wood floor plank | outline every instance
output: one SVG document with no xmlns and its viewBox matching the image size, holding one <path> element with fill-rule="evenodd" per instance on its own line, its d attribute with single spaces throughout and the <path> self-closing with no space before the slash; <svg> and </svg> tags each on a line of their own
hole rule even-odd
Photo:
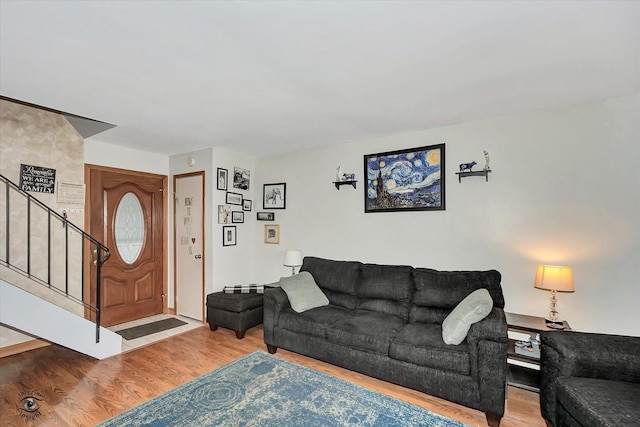
<svg viewBox="0 0 640 427">
<path fill-rule="evenodd" d="M 221 328 L 214 332 L 204 326 L 150 345 L 99 361 L 59 346 L 53 345 L 0 359 L 0 426 L 92 426 L 208 372 L 256 350 L 266 351 L 261 327 L 250 329 L 242 340 L 237 340 L 234 332 Z M 283 358 L 474 426 L 487 426 L 484 413 L 434 397 L 287 351 L 279 349 L 276 355 Z M 546 427 L 540 415 L 538 394 L 509 387 L 506 412 L 501 427 Z M 36 414 L 20 410 L 21 398 L 30 393 L 40 393 L 44 397 Z"/>
</svg>

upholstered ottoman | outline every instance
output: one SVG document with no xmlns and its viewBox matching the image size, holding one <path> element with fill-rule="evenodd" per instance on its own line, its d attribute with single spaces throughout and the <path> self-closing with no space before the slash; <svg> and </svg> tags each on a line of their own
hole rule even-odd
<svg viewBox="0 0 640 427">
<path fill-rule="evenodd" d="M 242 339 L 247 329 L 258 325 L 263 322 L 263 294 L 259 293 L 231 293 L 218 292 L 207 295 L 207 321 L 212 331 L 216 330 L 218 326 L 234 330 L 238 339 Z"/>
</svg>

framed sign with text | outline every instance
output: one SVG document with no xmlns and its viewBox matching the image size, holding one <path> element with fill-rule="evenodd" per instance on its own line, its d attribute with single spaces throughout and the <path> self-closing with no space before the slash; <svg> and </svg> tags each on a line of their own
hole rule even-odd
<svg viewBox="0 0 640 427">
<path fill-rule="evenodd" d="M 55 190 L 55 183 L 56 169 L 49 168 L 31 165 L 21 164 L 20 175 L 20 187 L 22 191 L 32 192 L 54 194 Z"/>
</svg>

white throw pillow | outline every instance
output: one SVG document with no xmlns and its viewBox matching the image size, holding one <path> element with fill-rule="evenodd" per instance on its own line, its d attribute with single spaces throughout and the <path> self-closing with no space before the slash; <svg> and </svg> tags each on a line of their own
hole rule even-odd
<svg viewBox="0 0 640 427">
<path fill-rule="evenodd" d="M 280 286 L 286 293 L 293 310 L 300 313 L 313 308 L 324 306 L 329 304 L 329 300 L 316 283 L 312 275 L 305 271 L 289 277 L 284 277 L 280 279 Z"/>
<path fill-rule="evenodd" d="M 493 307 L 493 301 L 487 289 L 483 288 L 475 291 L 470 294 L 461 301 L 447 317 L 442 324 L 442 331 L 443 341 L 447 344 L 458 345 L 463 342 L 467 335 L 471 325 L 485 318 L 491 311 Z"/>
</svg>

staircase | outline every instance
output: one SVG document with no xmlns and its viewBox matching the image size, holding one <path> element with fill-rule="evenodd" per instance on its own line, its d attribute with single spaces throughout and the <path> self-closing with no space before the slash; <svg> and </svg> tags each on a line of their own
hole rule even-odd
<svg viewBox="0 0 640 427">
<path fill-rule="evenodd" d="M 100 308 L 101 297 L 100 274 L 101 266 L 109 258 L 109 250 L 95 239 L 0 174 L 0 323 L 25 333 L 72 349 L 99 359 L 122 353 L 122 341 L 120 336 L 100 326 Z"/>
</svg>

